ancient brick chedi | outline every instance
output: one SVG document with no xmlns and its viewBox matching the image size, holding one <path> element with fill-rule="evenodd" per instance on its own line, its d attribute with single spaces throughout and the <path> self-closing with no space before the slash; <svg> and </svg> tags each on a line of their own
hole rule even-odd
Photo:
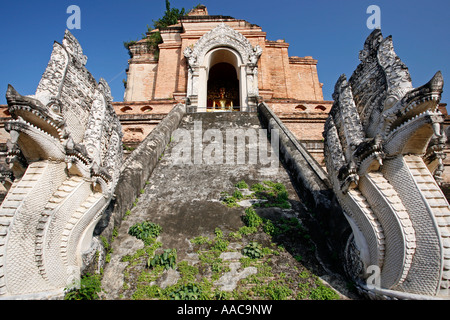
<svg viewBox="0 0 450 320">
<path fill-rule="evenodd" d="M 363 288 L 397 297 L 408 297 L 407 293 L 431 296 L 449 297 L 450 263 L 450 207 L 438 184 L 443 170 L 443 150 L 446 140 L 442 125 L 443 117 L 438 108 L 443 86 L 443 78 L 439 71 L 427 84 L 413 89 L 408 69 L 395 54 L 391 37 L 384 38 L 378 28 L 368 37 L 360 54 L 361 63 L 349 79 L 342 75 L 335 85 L 334 102 L 324 130 L 326 163 L 330 180 L 339 201 L 353 230 L 353 234 L 348 241 L 346 266 L 348 272 Z"/>
<path fill-rule="evenodd" d="M 230 96 L 237 93 L 238 106 L 244 107 L 249 104 L 245 98 L 260 94 L 266 100 L 273 98 L 293 99 L 305 101 L 310 100 L 319 101 L 323 100 L 322 87 L 318 80 L 316 67 L 317 61 L 309 57 L 289 57 L 287 53 L 289 45 L 282 40 L 270 41 L 266 39 L 266 33 L 258 26 L 245 21 L 223 16 L 199 15 L 199 10 L 193 10 L 186 17 L 181 17 L 178 24 L 160 30 L 163 41 L 159 46 L 159 55 L 155 57 L 155 52 L 148 48 L 147 39 L 140 40 L 130 48 L 132 55 L 130 64 L 124 101 L 148 101 L 177 98 L 205 94 L 203 97 L 199 96 L 197 104 L 199 108 L 211 107 L 208 103 L 207 94 L 213 95 L 218 92 L 200 92 L 208 89 L 206 81 L 214 75 L 214 67 L 218 68 L 222 67 L 226 71 L 215 81 L 222 83 L 230 92 Z M 190 87 L 190 77 L 199 77 L 198 89 Z M 239 81 L 238 92 L 233 92 L 233 80 Z M 216 89 L 213 82 L 210 89 Z"/>
<path fill-rule="evenodd" d="M 129 47 L 131 57 L 127 74 L 124 101 L 114 105 L 123 125 L 125 143 L 139 143 L 155 126 L 163 115 L 167 114 L 175 102 L 186 103 L 197 111 L 214 111 L 214 101 L 220 99 L 220 89 L 225 88 L 225 97 L 233 106 L 233 110 L 245 111 L 256 106 L 259 101 L 264 100 L 282 119 L 286 126 L 305 141 L 312 141 L 321 144 L 321 131 L 332 102 L 324 100 L 322 90 L 317 71 L 317 61 L 310 56 L 300 57 L 288 55 L 289 44 L 282 40 L 267 40 L 267 34 L 257 25 L 227 16 L 208 14 L 207 7 L 199 6 L 180 18 L 177 24 L 149 32 L 146 38 L 136 42 Z M 149 45 L 149 40 L 154 32 L 161 32 L 162 42 L 157 51 Z"/>
<path fill-rule="evenodd" d="M 65 287 L 79 280 L 81 272 L 93 259 L 99 244 L 93 237 L 94 228 L 111 199 L 118 179 L 122 160 L 122 128 L 111 104 L 112 100 L 108 84 L 102 79 L 97 83 L 85 67 L 87 59 L 78 42 L 67 30 L 61 45 L 55 42 L 50 61 L 34 96 L 22 96 L 10 85 L 6 94 L 9 112 L 12 118 L 5 126 L 11 137 L 8 143 L 8 156 L 6 160 L 13 172 L 2 176 L 10 190 L 0 207 L 0 298 L 52 292 L 59 295 Z"/>
</svg>

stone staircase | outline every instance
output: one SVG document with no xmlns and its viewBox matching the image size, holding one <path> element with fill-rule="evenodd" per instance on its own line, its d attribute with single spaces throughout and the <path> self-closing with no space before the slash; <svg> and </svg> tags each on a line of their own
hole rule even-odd
<svg viewBox="0 0 450 320">
<path fill-rule="evenodd" d="M 102 285 L 106 293 L 105 299 L 119 299 L 122 284 L 124 264 L 120 259 L 125 255 L 132 255 L 143 242 L 128 234 L 129 228 L 136 223 L 150 221 L 159 224 L 163 230 L 157 241 L 163 242 L 163 248 L 176 248 L 179 261 L 188 259 L 191 245 L 189 240 L 201 235 L 213 237 L 215 228 L 219 228 L 225 232 L 238 230 L 243 224 L 241 217 L 243 213 L 243 208 L 227 208 L 220 200 L 222 192 L 232 193 L 235 189 L 235 184 L 244 179 L 250 185 L 267 180 L 283 183 L 289 192 L 289 199 L 296 203 L 301 202 L 287 172 L 280 161 L 274 170 L 261 170 L 269 168 L 271 164 L 252 163 L 249 159 L 249 151 L 258 146 L 258 142 L 247 139 L 245 149 L 235 146 L 232 161 L 227 163 L 226 138 L 227 131 L 235 130 L 242 135 L 253 130 L 259 134 L 259 129 L 262 129 L 257 113 L 226 112 L 222 113 L 197 113 L 187 114 L 182 118 L 178 129 L 186 139 L 188 134 L 194 144 L 194 135 L 201 134 L 202 147 L 192 145 L 190 149 L 191 163 L 175 164 L 181 142 L 174 140 L 167 146 L 141 194 L 131 209 L 131 213 L 121 224 L 118 236 L 112 244 L 111 262 L 106 265 Z M 214 148 L 218 152 L 223 151 L 223 163 L 207 163 L 204 156 Z M 223 144 L 206 133 L 216 133 L 216 138 L 224 137 Z M 246 154 L 244 163 L 238 162 L 240 152 Z M 264 139 L 270 151 L 270 144 L 266 134 Z M 223 145 L 222 151 L 218 145 Z"/>
</svg>

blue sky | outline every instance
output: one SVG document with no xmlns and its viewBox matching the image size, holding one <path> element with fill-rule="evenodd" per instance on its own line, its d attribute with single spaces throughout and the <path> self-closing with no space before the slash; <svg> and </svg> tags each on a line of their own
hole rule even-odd
<svg viewBox="0 0 450 320">
<path fill-rule="evenodd" d="M 449 66 L 450 48 L 450 0 L 397 0 L 393 1 L 379 0 L 349 0 L 333 1 L 317 0 L 313 1 L 291 0 L 268 1 L 264 0 L 170 0 L 172 7 L 189 9 L 200 3 L 206 5 L 210 14 L 227 15 L 259 25 L 267 34 L 269 40 L 283 39 L 290 44 L 289 56 L 312 56 L 318 60 L 319 79 L 323 84 L 324 100 L 331 100 L 334 84 L 343 72 L 349 77 L 359 63 L 358 53 L 370 31 L 365 24 L 370 15 L 365 12 L 369 5 L 378 5 L 381 10 L 381 28 L 384 36 L 392 35 L 396 52 L 408 67 L 415 87 L 425 84 L 440 69 L 448 83 L 445 87 L 442 102 L 448 103 L 450 99 L 450 70 Z M 123 45 L 124 41 L 140 39 L 147 26 L 164 14 L 165 0 L 97 0 L 11 1 L 1 0 L 0 11 L 0 104 L 6 104 L 5 93 L 9 82 L 23 95 L 34 94 L 37 86 L 49 60 L 53 42 L 62 40 L 70 14 L 65 13 L 69 5 L 78 5 L 81 10 L 81 30 L 70 30 L 78 38 L 88 59 L 87 67 L 98 81 L 102 76 L 109 82 L 115 101 L 122 101 L 124 92 L 122 80 L 126 78 L 128 54 Z"/>
</svg>

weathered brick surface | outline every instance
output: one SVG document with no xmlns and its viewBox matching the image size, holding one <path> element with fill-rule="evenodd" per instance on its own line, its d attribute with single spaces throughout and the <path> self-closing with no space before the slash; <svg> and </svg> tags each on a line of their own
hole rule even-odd
<svg viewBox="0 0 450 320">
<path fill-rule="evenodd" d="M 183 54 L 184 49 L 195 44 L 204 34 L 217 26 L 222 20 L 212 17 L 208 20 L 189 20 L 183 21 L 183 28 L 162 32 L 164 43 L 160 44 L 159 60 L 156 66 L 154 61 L 140 51 L 130 61 L 125 101 L 141 101 L 172 98 L 175 92 L 185 92 L 187 87 L 187 73 L 186 60 Z M 288 52 L 289 44 L 282 40 L 272 41 L 266 40 L 266 33 L 259 27 L 242 20 L 226 20 L 225 23 L 244 35 L 254 47 L 258 45 L 264 50 L 259 62 L 259 87 L 262 92 L 269 91 L 273 98 L 289 98 L 303 100 L 323 100 L 322 86 L 319 82 L 316 66 L 317 61 L 310 57 L 289 57 Z"/>
<path fill-rule="evenodd" d="M 188 71 L 187 62 L 183 54 L 186 47 L 191 47 L 207 32 L 216 27 L 219 23 L 224 22 L 245 36 L 253 46 L 258 45 L 264 50 L 258 63 L 258 84 L 261 96 L 266 102 L 283 120 L 299 139 L 308 140 L 321 140 L 325 114 L 331 108 L 332 102 L 323 100 L 322 85 L 319 81 L 316 66 L 318 61 L 310 57 L 290 57 L 288 52 L 289 44 L 282 40 L 271 41 L 266 39 L 266 34 L 259 26 L 253 25 L 243 20 L 219 18 L 215 16 L 207 16 L 207 10 L 203 10 L 201 19 L 186 17 L 179 24 L 169 30 L 164 30 L 161 34 L 164 42 L 160 46 L 159 61 L 154 60 L 152 54 L 143 52 L 142 44 L 145 40 L 140 41 L 133 53 L 128 74 L 127 87 L 123 103 L 115 104 L 116 110 L 119 115 L 134 116 L 134 122 L 129 122 L 124 125 L 124 141 L 135 143 L 145 137 L 155 124 L 146 117 L 153 114 L 166 115 L 176 102 L 183 102 L 182 98 L 186 96 Z M 317 114 L 319 118 L 311 119 L 310 113 Z M 141 115 L 143 121 L 138 120 Z"/>
<path fill-rule="evenodd" d="M 155 92 L 152 98 L 159 99 L 168 99 L 173 98 L 173 93 L 177 91 L 178 75 L 178 71 L 181 63 L 181 59 L 185 59 L 184 58 L 181 51 L 181 44 L 169 45 L 160 44 L 160 56 L 158 65 L 158 69 L 156 79 Z"/>
<path fill-rule="evenodd" d="M 156 75 L 158 66 L 159 65 L 152 60 L 147 61 L 149 62 L 143 63 L 131 63 L 129 66 L 129 70 L 127 74 L 127 86 L 125 91 L 124 100 L 127 101 L 147 101 L 151 99 L 154 94 L 156 82 Z"/>
</svg>

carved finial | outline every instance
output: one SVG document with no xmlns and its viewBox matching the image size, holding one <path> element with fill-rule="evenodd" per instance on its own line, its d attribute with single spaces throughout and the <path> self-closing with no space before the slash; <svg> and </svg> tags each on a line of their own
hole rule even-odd
<svg viewBox="0 0 450 320">
<path fill-rule="evenodd" d="M 375 29 L 367 38 L 364 44 L 363 50 L 360 51 L 359 56 L 359 60 L 362 62 L 366 62 L 368 61 L 376 55 L 379 45 L 383 39 L 382 33 L 380 29 Z"/>
</svg>

